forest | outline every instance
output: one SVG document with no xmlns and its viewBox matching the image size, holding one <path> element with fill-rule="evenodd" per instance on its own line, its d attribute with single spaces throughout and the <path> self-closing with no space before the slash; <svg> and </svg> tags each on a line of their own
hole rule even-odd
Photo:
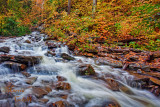
<svg viewBox="0 0 160 107">
<path fill-rule="evenodd" d="M 160 105 L 160 0 L 0 0 L 0 107 L 159 107 Z"/>
</svg>

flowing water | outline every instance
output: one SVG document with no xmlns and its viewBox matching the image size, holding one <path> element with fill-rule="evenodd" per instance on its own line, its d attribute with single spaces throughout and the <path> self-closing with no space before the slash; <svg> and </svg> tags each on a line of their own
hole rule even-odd
<svg viewBox="0 0 160 107">
<path fill-rule="evenodd" d="M 32 107 L 47 107 L 48 103 L 58 101 L 63 99 L 56 97 L 52 97 L 53 94 L 63 93 L 68 94 L 67 101 L 76 107 L 104 107 L 106 102 L 114 101 L 118 103 L 122 107 L 160 107 L 160 99 L 156 97 L 151 93 L 145 90 L 137 89 L 138 88 L 133 88 L 128 85 L 129 81 L 131 81 L 135 78 L 133 76 L 128 74 L 127 72 L 120 69 L 113 68 L 109 66 L 105 65 L 96 65 L 94 59 L 82 57 L 74 56 L 77 59 L 73 61 L 64 61 L 60 56 L 61 53 L 66 53 L 71 55 L 71 53 L 66 46 L 55 42 L 59 46 L 55 50 L 56 56 L 48 56 L 47 57 L 45 53 L 49 50 L 43 39 L 46 38 L 46 35 L 43 35 L 38 32 L 34 32 L 30 35 L 27 35 L 23 37 L 12 38 L 5 40 L 5 42 L 0 43 L 0 47 L 5 46 L 10 47 L 10 51 L 9 54 L 12 55 L 36 56 L 42 56 L 43 58 L 40 64 L 34 66 L 27 69 L 27 71 L 33 76 L 37 76 L 38 78 L 36 82 L 31 86 L 42 86 L 41 81 L 56 81 L 56 76 L 59 75 L 67 78 L 67 82 L 71 85 L 71 92 L 61 90 L 61 91 L 56 90 L 52 90 L 48 95 L 44 96 L 44 98 L 49 98 L 47 104 L 41 104 L 36 101 L 33 101 L 27 105 L 20 105 L 23 107 L 29 106 Z M 81 63 L 77 60 L 81 60 L 85 64 L 91 64 L 94 68 L 99 77 L 102 77 L 106 75 L 111 75 L 108 77 L 114 77 L 115 80 L 120 83 L 130 91 L 128 92 L 123 90 L 119 91 L 113 91 L 106 87 L 106 83 L 104 81 L 85 76 L 79 76 L 75 73 L 77 66 Z M 9 81 L 14 81 L 14 85 L 23 86 L 29 86 L 23 81 L 25 80 L 24 76 L 20 73 L 14 73 L 13 69 L 6 68 L 2 63 L 0 66 L 0 77 L 1 91 L 6 89 L 3 88 L 4 82 Z M 31 89 L 27 89 L 19 96 L 24 96 L 27 94 L 31 93 Z M 6 107 L 1 103 L 6 101 L 5 99 L 0 99 L 0 107 Z M 14 107 L 12 103 L 14 103 L 14 99 L 10 99 L 10 106 Z M 32 43 L 24 43 L 25 40 L 30 40 Z"/>
</svg>

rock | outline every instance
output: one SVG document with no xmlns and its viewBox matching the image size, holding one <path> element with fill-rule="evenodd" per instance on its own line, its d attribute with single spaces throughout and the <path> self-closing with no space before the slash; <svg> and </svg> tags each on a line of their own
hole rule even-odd
<svg viewBox="0 0 160 107">
<path fill-rule="evenodd" d="M 29 40 L 25 40 L 24 43 L 32 44 L 31 43 L 31 41 Z"/>
<path fill-rule="evenodd" d="M 12 57 L 12 55 L 0 55 L 0 62 L 9 61 Z"/>
<path fill-rule="evenodd" d="M 59 81 L 65 81 L 68 80 L 64 77 L 60 76 L 56 76 L 56 77 L 58 80 Z"/>
<path fill-rule="evenodd" d="M 48 52 L 44 55 L 49 56 L 55 56 L 56 54 L 57 53 L 50 51 L 46 51 Z"/>
<path fill-rule="evenodd" d="M 160 96 L 160 86 L 153 86 L 151 90 L 152 93 L 156 96 Z"/>
<path fill-rule="evenodd" d="M 140 69 L 144 71 L 149 72 L 150 71 L 150 67 L 147 65 L 143 63 L 138 63 L 134 62 L 136 63 L 130 63 L 128 67 L 129 67 L 130 70 L 135 70 L 136 72 L 139 68 Z"/>
<path fill-rule="evenodd" d="M 28 84 L 33 84 L 37 79 L 37 77 L 30 77 L 28 78 L 24 81 Z"/>
<path fill-rule="evenodd" d="M 46 103 L 50 100 L 48 99 L 42 98 L 38 100 L 38 102 L 45 103 Z"/>
<path fill-rule="evenodd" d="M 33 94 L 38 98 L 42 98 L 43 96 L 48 94 L 48 93 L 52 91 L 50 87 L 50 90 L 48 86 L 47 88 L 45 87 L 37 86 L 33 86 L 32 89 Z"/>
<path fill-rule="evenodd" d="M 109 65 L 116 68 L 122 68 L 123 66 L 123 65 L 122 61 L 117 60 L 107 57 L 100 57 L 96 59 L 96 64 L 100 64 Z"/>
<path fill-rule="evenodd" d="M 129 60 L 132 61 L 138 61 L 139 57 L 140 56 L 135 56 L 137 55 L 129 57 Z"/>
<path fill-rule="evenodd" d="M 138 53 L 142 52 L 142 50 L 135 49 L 133 48 L 128 49 L 133 52 Z"/>
<path fill-rule="evenodd" d="M 52 42 L 46 42 L 47 45 L 49 49 L 57 48 L 57 44 L 56 44 Z"/>
<path fill-rule="evenodd" d="M 130 95 L 134 95 L 134 93 L 130 88 L 123 84 L 119 82 L 119 89 L 120 91 Z"/>
<path fill-rule="evenodd" d="M 25 70 L 24 72 L 20 72 L 26 77 L 30 77 L 32 75 L 27 72 Z"/>
<path fill-rule="evenodd" d="M 68 102 L 64 101 L 58 101 L 56 102 L 51 104 L 49 107 L 72 107 Z"/>
<path fill-rule="evenodd" d="M 156 58 L 160 58 L 160 51 L 156 51 L 152 53 L 153 57 Z"/>
<path fill-rule="evenodd" d="M 5 66 L 11 69 L 13 69 L 19 71 L 20 70 L 21 71 L 26 69 L 28 67 L 24 64 L 22 64 L 14 62 L 5 62 L 4 65 Z"/>
<path fill-rule="evenodd" d="M 103 107 L 121 107 L 119 103 L 118 102 L 113 100 L 114 101 L 108 101 L 103 104 Z"/>
<path fill-rule="evenodd" d="M 58 90 L 70 90 L 71 89 L 71 85 L 70 84 L 65 82 L 60 82 L 60 81 L 56 83 L 55 88 Z"/>
<path fill-rule="evenodd" d="M 25 64 L 29 66 L 33 66 L 33 65 L 41 63 L 40 62 L 41 59 L 42 61 L 42 56 L 26 56 L 16 55 L 18 56 L 14 56 L 12 60 L 19 63 Z"/>
<path fill-rule="evenodd" d="M 109 85 L 106 87 L 114 91 L 119 91 L 119 86 L 118 81 L 117 83 L 114 79 L 108 78 L 104 80 L 106 81 L 105 82 Z"/>
<path fill-rule="evenodd" d="M 0 52 L 9 53 L 10 49 L 11 48 L 7 47 L 3 46 L 5 47 L 0 47 Z"/>
<path fill-rule="evenodd" d="M 82 64 L 78 66 L 77 74 L 82 76 L 85 75 L 95 75 L 95 71 L 91 65 L 89 64 Z"/>
<path fill-rule="evenodd" d="M 68 60 L 75 60 L 75 58 L 65 53 L 62 53 L 61 56 L 63 59 Z"/>
</svg>

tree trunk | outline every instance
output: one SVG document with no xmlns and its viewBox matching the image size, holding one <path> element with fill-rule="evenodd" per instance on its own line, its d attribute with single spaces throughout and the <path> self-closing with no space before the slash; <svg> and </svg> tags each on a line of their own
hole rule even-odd
<svg viewBox="0 0 160 107">
<path fill-rule="evenodd" d="M 71 8 L 71 0 L 68 0 L 68 16 L 70 14 Z"/>
<path fill-rule="evenodd" d="M 92 9 L 93 15 L 93 19 L 95 16 L 96 8 L 97 4 L 97 0 L 93 0 L 93 11 Z"/>
</svg>

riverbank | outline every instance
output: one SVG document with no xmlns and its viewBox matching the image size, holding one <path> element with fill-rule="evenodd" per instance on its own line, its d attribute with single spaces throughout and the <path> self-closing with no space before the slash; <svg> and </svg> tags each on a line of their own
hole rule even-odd
<svg viewBox="0 0 160 107">
<path fill-rule="evenodd" d="M 158 107 L 159 103 L 159 95 L 157 87 L 159 87 L 154 80 L 145 76 L 139 78 L 140 75 L 134 76 L 128 73 L 124 69 L 129 69 L 133 67 L 136 72 L 140 73 L 140 69 L 141 69 L 148 73 L 145 67 L 142 68 L 138 66 L 134 67 L 130 65 L 126 66 L 122 60 L 118 60 L 118 58 L 126 58 L 126 62 L 134 63 L 133 59 L 139 59 L 135 58 L 126 57 L 134 52 L 138 53 L 135 56 L 140 54 L 145 57 L 144 52 L 140 52 L 136 50 L 132 50 L 128 51 L 125 48 L 123 55 L 120 50 L 115 50 L 102 47 L 101 50 L 107 49 L 107 52 L 103 51 L 102 53 L 110 56 L 101 57 L 96 57 L 90 58 L 82 56 L 75 56 L 74 53 L 76 52 L 71 52 L 65 44 L 52 40 L 48 40 L 48 36 L 44 34 L 40 34 L 39 32 L 33 32 L 32 34 L 20 37 L 1 39 L 0 48 L 0 82 L 1 86 L 0 97 L 0 105 L 3 107 L 11 105 L 14 105 L 18 107 L 22 106 L 33 107 L 37 106 L 44 107 L 56 106 L 73 107 L 77 106 L 80 107 L 90 107 L 95 106 L 102 107 L 106 106 L 127 107 L 144 106 L 148 105 Z M 151 90 L 152 88 L 153 94 L 152 94 L 145 89 Z M 156 59 L 154 52 L 154 59 Z M 151 78 L 156 78 L 156 76 Z"/>
</svg>

